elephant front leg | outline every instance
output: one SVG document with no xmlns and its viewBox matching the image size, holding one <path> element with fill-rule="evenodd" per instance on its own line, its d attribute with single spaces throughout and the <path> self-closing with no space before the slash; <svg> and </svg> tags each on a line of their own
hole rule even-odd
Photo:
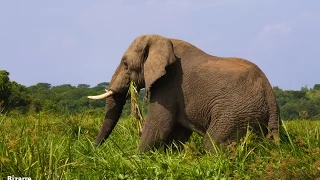
<svg viewBox="0 0 320 180">
<path fill-rule="evenodd" d="M 173 129 L 175 122 L 174 120 L 176 112 L 176 108 L 173 103 L 165 103 L 160 101 L 156 101 L 154 102 L 150 102 L 148 109 L 148 115 L 143 128 L 140 140 L 139 145 L 138 151 L 143 152 L 145 152 L 149 150 L 154 147 L 156 147 L 163 143 L 167 142 L 169 136 Z"/>
<path fill-rule="evenodd" d="M 181 150 L 183 148 L 183 144 L 187 142 L 192 134 L 192 130 L 189 129 L 178 123 L 176 123 L 172 131 L 167 139 L 167 143 L 169 144 L 176 143 L 175 146 L 171 147 L 175 150 Z"/>
</svg>

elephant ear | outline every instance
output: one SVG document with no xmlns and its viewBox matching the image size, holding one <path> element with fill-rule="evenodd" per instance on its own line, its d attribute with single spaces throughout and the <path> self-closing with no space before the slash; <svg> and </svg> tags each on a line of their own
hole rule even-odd
<svg viewBox="0 0 320 180">
<path fill-rule="evenodd" d="M 146 59 L 144 65 L 144 73 L 145 87 L 147 92 L 149 91 L 153 83 L 158 79 L 166 74 L 166 67 L 174 62 L 175 60 L 174 52 L 172 42 L 168 39 L 164 37 L 158 35 L 154 35 L 150 38 L 149 42 L 145 48 L 144 53 L 144 55 Z"/>
</svg>

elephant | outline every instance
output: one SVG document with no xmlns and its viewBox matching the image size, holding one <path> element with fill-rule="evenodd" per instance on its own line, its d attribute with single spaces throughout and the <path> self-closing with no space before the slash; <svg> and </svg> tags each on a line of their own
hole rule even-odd
<svg viewBox="0 0 320 180">
<path fill-rule="evenodd" d="M 100 131 L 95 140 L 95 146 L 101 145 L 108 137 L 118 122 L 127 98 L 127 94 L 131 80 L 137 85 L 137 89 L 144 89 L 149 95 L 148 112 L 142 130 L 137 148 L 138 152 L 145 152 L 159 147 L 160 144 L 169 144 L 174 141 L 183 143 L 187 142 L 193 131 L 203 137 L 203 147 L 208 150 L 213 150 L 213 142 L 223 145 L 231 143 L 244 136 L 249 128 L 263 137 L 271 134 L 278 136 L 281 123 L 277 101 L 270 82 L 260 68 L 255 64 L 245 59 L 236 57 L 221 57 L 208 54 L 197 47 L 183 40 L 165 37 L 158 34 L 144 34 L 135 38 L 123 55 L 121 60 L 112 77 L 109 85 L 103 94 L 87 97 L 93 100 L 106 99 L 106 112 L 104 121 Z"/>
</svg>

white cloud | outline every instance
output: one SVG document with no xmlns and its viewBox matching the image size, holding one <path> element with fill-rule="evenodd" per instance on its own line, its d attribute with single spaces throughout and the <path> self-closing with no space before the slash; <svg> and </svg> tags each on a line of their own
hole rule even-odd
<svg viewBox="0 0 320 180">
<path fill-rule="evenodd" d="M 315 20 L 318 19 L 316 14 L 306 13 L 301 13 L 297 15 L 296 16 L 281 22 L 272 24 L 268 24 L 263 27 L 253 40 L 252 45 L 253 49 L 257 49 L 263 47 L 264 49 L 268 48 L 272 49 L 276 49 L 279 45 L 285 41 L 292 41 L 292 40 L 297 38 L 297 36 L 302 35 L 303 30 L 300 29 L 309 29 L 315 27 L 311 24 L 318 23 L 318 27 L 320 25 L 318 21 Z"/>
<path fill-rule="evenodd" d="M 311 13 L 307 12 L 303 13 L 302 13 L 298 16 L 297 21 L 306 21 L 315 23 L 319 23 L 319 21 L 320 15 L 318 14 Z"/>
<path fill-rule="evenodd" d="M 275 24 L 269 25 L 269 24 L 264 27 L 259 33 L 257 38 L 259 39 L 272 36 L 275 36 L 288 33 L 291 31 L 291 27 L 289 27 L 286 23 L 282 22 L 282 23 Z"/>
</svg>

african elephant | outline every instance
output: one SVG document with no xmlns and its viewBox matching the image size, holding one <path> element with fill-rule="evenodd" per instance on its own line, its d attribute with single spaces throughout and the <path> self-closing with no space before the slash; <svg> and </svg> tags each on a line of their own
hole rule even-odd
<svg viewBox="0 0 320 180">
<path fill-rule="evenodd" d="M 167 38 L 160 35 L 151 34 L 138 36 L 126 50 L 115 72 L 105 93 L 97 96 L 88 96 L 89 99 L 106 99 L 106 111 L 104 123 L 95 141 L 96 145 L 103 143 L 108 137 L 118 121 L 125 103 L 130 81 L 134 81 L 139 89 L 144 88 L 150 94 L 150 102 L 148 106 L 148 114 L 143 127 L 139 144 L 138 151 L 145 152 L 163 143 L 169 143 L 173 141 L 185 143 L 193 132 L 196 132 L 204 137 L 203 144 L 206 149 L 212 150 L 212 139 L 219 144 L 227 144 L 244 136 L 247 131 L 247 127 L 262 135 L 273 134 L 278 135 L 279 131 L 280 121 L 277 103 L 273 90 L 267 78 L 257 65 L 244 59 L 238 58 L 224 58 L 210 55 L 191 44 L 182 40 Z"/>
</svg>

